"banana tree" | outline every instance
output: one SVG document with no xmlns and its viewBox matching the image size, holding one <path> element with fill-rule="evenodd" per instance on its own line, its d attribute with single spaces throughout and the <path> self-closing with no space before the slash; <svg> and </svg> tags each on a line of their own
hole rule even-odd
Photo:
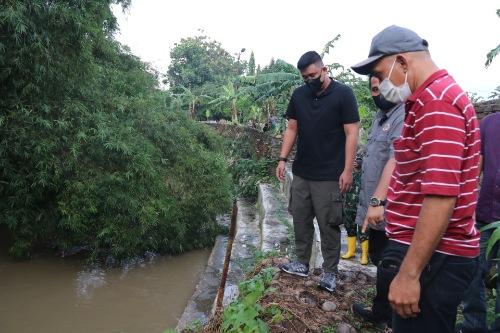
<svg viewBox="0 0 500 333">
<path fill-rule="evenodd" d="M 204 94 L 202 89 L 190 88 L 183 86 L 179 86 L 182 91 L 181 93 L 172 95 L 174 99 L 180 100 L 188 104 L 188 113 L 189 117 L 193 119 L 196 117 L 196 113 L 197 107 L 202 101 L 210 99 L 210 96 Z"/>
<path fill-rule="evenodd" d="M 233 123 L 238 124 L 238 115 L 237 104 L 238 98 L 242 95 L 238 88 L 238 84 L 234 81 L 230 81 L 225 85 L 223 85 L 218 96 L 213 99 L 208 103 L 217 107 L 225 107 L 229 106 L 231 110 L 231 118 Z"/>
</svg>

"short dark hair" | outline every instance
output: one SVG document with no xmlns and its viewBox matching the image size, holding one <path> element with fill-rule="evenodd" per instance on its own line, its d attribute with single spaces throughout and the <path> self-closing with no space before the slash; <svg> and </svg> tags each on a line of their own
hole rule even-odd
<svg viewBox="0 0 500 333">
<path fill-rule="evenodd" d="M 315 51 L 308 51 L 301 56 L 297 64 L 297 68 L 301 71 L 305 69 L 312 64 L 318 64 L 316 63 L 323 65 L 322 59 L 320 55 Z"/>
</svg>

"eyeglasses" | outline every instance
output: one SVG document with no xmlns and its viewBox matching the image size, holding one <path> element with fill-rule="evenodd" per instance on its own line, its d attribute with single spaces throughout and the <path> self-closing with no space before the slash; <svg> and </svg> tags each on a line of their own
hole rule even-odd
<svg viewBox="0 0 500 333">
<path fill-rule="evenodd" d="M 375 93 L 379 93 L 379 88 L 378 86 L 374 86 L 372 87 L 371 88 L 371 92 Z"/>
</svg>

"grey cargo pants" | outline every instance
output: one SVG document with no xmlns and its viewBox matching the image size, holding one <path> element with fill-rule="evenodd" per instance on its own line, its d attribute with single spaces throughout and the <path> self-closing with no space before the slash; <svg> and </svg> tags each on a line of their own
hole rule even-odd
<svg viewBox="0 0 500 333">
<path fill-rule="evenodd" d="M 324 272 L 336 272 L 340 257 L 341 241 L 341 235 L 340 226 L 343 222 L 343 205 L 342 196 L 339 189 L 339 183 L 336 181 L 312 181 L 303 179 L 296 175 L 294 175 L 292 184 L 289 208 L 293 218 L 296 250 L 297 256 L 299 261 L 307 265 L 310 261 L 314 231 L 313 220 L 316 216 L 320 231 L 321 245 L 321 249 L 324 260 L 323 266 Z"/>
</svg>

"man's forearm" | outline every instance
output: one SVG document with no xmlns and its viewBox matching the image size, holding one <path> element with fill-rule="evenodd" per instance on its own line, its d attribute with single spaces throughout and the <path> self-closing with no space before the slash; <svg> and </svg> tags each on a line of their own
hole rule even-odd
<svg viewBox="0 0 500 333">
<path fill-rule="evenodd" d="M 358 139 L 358 133 L 359 132 L 355 131 L 346 134 L 345 153 L 345 162 L 344 171 L 348 171 L 352 172 L 354 167 L 354 162 L 356 151 Z"/>
<path fill-rule="evenodd" d="M 283 138 L 283 141 L 280 153 L 280 157 L 288 157 L 295 143 L 297 135 L 297 131 L 293 129 L 289 128 L 288 127 L 285 131 Z"/>
<path fill-rule="evenodd" d="M 382 200 L 385 200 L 387 196 L 387 192 L 391 177 L 395 167 L 396 163 L 396 162 L 393 156 L 386 162 L 376 189 L 373 195 L 373 197 L 375 197 Z"/>
<path fill-rule="evenodd" d="M 422 208 L 417 223 L 411 244 L 401 266 L 399 274 L 401 274 L 408 278 L 415 279 L 419 279 L 422 271 L 427 264 L 438 245 L 448 226 L 453 210 L 456 201 L 456 197 L 433 196 L 426 196 L 423 201 Z"/>
</svg>

